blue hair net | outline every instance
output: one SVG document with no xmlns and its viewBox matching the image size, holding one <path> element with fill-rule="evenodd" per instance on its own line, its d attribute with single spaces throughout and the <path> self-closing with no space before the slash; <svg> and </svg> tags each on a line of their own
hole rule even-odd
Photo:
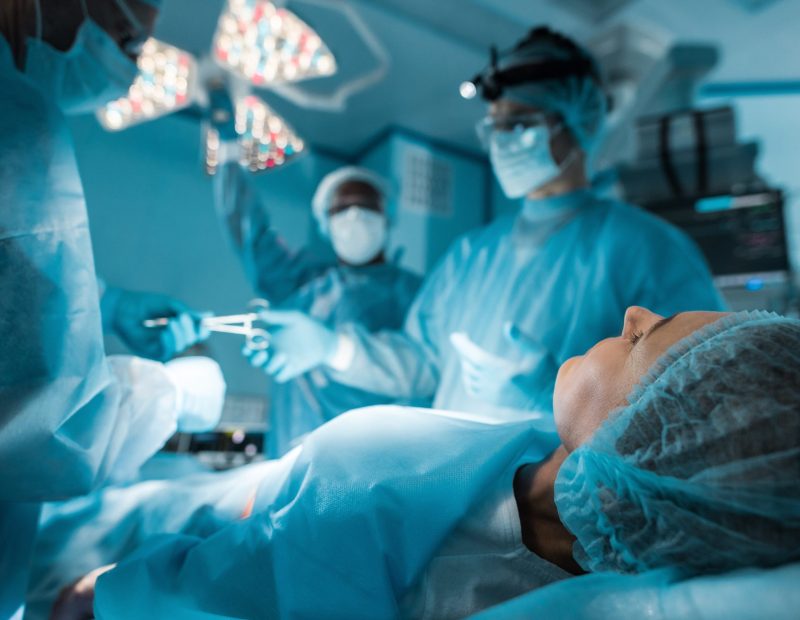
<svg viewBox="0 0 800 620">
<path fill-rule="evenodd" d="M 746 566 L 773 567 L 800 558 L 800 322 L 761 311 L 731 314 L 685 338 L 665 353 L 628 397 L 629 404 L 613 413 L 592 438 L 568 457 L 558 475 L 555 490 L 560 519 L 577 538 L 574 556 L 585 569 L 639 573 L 652 568 L 674 567 L 691 574 L 718 572 Z"/>
<path fill-rule="evenodd" d="M 507 88 L 503 91 L 502 98 L 556 113 L 561 117 L 583 150 L 587 153 L 591 151 L 602 129 L 607 109 L 606 96 L 600 83 L 590 76 L 567 76 L 560 79 L 534 81 Z M 589 53 L 564 36 L 544 28 L 538 28 L 501 59 L 501 68 L 536 60 L 542 61 L 587 59 L 596 64 Z"/>
</svg>

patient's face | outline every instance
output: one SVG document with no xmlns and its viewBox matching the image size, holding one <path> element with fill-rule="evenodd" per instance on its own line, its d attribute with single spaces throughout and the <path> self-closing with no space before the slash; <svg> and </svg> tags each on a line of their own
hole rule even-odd
<svg viewBox="0 0 800 620">
<path fill-rule="evenodd" d="M 584 355 L 571 358 L 561 366 L 556 383 L 554 397 L 555 418 L 560 436 L 567 450 L 572 451 L 589 439 L 611 411 L 624 404 L 632 389 L 661 355 L 675 343 L 702 327 L 719 319 L 727 313 L 715 312 L 686 312 L 665 318 L 641 307 L 634 307 L 627 309 L 621 336 L 602 340 Z"/>
</svg>

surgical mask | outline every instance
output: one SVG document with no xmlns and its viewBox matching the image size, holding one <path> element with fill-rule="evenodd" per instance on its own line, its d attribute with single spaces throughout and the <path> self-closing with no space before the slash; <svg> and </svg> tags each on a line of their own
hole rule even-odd
<svg viewBox="0 0 800 620">
<path fill-rule="evenodd" d="M 520 198 L 551 181 L 561 173 L 561 167 L 553 160 L 550 150 L 550 133 L 546 124 L 527 127 L 516 127 L 511 131 L 494 130 L 489 140 L 490 160 L 495 174 L 506 196 L 513 199 Z"/>
<path fill-rule="evenodd" d="M 331 241 L 337 256 L 345 262 L 352 265 L 364 265 L 373 260 L 384 248 L 387 235 L 387 229 L 386 220 L 384 215 L 371 209 L 359 206 L 352 206 L 343 211 L 337 213 L 329 217 L 329 228 Z"/>
<path fill-rule="evenodd" d="M 27 55 L 24 73 L 48 95 L 52 97 L 65 114 L 77 114 L 94 111 L 106 104 L 127 94 L 138 73 L 137 65 L 124 54 L 112 37 L 89 16 L 84 1 L 83 6 L 85 19 L 78 32 L 74 43 L 70 50 L 64 52 L 57 50 L 42 39 L 41 8 L 37 0 L 37 36 L 27 38 Z"/>
</svg>

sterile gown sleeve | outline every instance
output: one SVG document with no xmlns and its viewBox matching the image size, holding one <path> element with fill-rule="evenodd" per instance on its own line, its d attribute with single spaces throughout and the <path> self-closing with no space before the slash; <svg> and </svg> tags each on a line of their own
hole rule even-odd
<svg viewBox="0 0 800 620">
<path fill-rule="evenodd" d="M 342 326 L 338 331 L 352 348 L 352 358 L 347 368 L 328 369 L 331 379 L 342 384 L 394 398 L 432 398 L 439 384 L 441 359 L 440 344 L 448 342 L 449 330 L 446 322 L 450 315 L 449 308 L 460 279 L 461 267 L 470 248 L 470 239 L 466 236 L 455 243 L 424 283 L 407 314 L 403 330 L 399 331 L 384 330 L 372 333 L 354 324 Z"/>
<path fill-rule="evenodd" d="M 175 428 L 175 406 L 153 411 L 137 408 L 140 398 L 149 399 L 148 389 L 163 395 L 168 380 L 161 365 L 126 361 L 109 364 L 105 358 L 96 280 L 86 210 L 71 139 L 61 113 L 7 63 L 0 48 L 0 288 L 0 335 L 0 469 L 3 473 L 0 488 L 0 502 L 33 502 L 58 499 L 88 492 L 108 477 L 117 466 L 129 471 L 135 454 L 154 453 Z M 141 387 L 141 394 L 121 386 L 117 377 L 135 378 Z"/>
<path fill-rule="evenodd" d="M 257 193 L 246 178 L 245 173 L 237 162 L 229 162 L 220 167 L 214 181 L 215 203 L 218 214 L 244 267 L 246 275 L 257 293 L 272 303 L 278 304 L 284 301 L 304 285 L 310 282 L 329 268 L 330 264 L 313 258 L 304 250 L 293 252 L 270 226 L 268 214 Z"/>
<path fill-rule="evenodd" d="M 759 620 L 766 617 L 772 620 L 788 620 L 796 618 L 800 602 L 800 563 L 767 570 L 748 569 L 720 575 L 704 576 L 682 581 L 667 571 L 654 571 L 632 576 L 602 573 L 574 578 L 546 587 L 474 616 L 475 620 L 526 620 L 544 618 L 551 620 L 639 620 L 645 618 L 649 620 Z"/>
</svg>

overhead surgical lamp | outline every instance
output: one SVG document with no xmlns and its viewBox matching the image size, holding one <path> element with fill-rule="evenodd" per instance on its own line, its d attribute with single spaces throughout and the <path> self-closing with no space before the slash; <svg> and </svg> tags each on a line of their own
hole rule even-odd
<svg viewBox="0 0 800 620">
<path fill-rule="evenodd" d="M 251 94 L 237 103 L 236 110 L 236 131 L 242 151 L 241 163 L 254 172 L 280 167 L 301 153 L 305 147 L 304 143 L 284 120 L 272 111 L 264 101 Z"/>
<path fill-rule="evenodd" d="M 98 110 L 97 116 L 102 126 L 109 131 L 116 131 L 169 114 L 188 107 L 193 103 L 197 93 L 197 61 L 193 55 L 150 37 L 145 43 L 138 61 L 139 73 L 126 96 L 110 103 Z"/>
<path fill-rule="evenodd" d="M 301 106 L 322 109 L 341 109 L 350 95 L 383 77 L 389 62 L 385 52 L 352 9 L 333 0 L 304 0 L 327 5 L 342 13 L 378 60 L 377 69 L 337 87 L 333 94 L 323 95 L 294 90 L 294 84 L 308 79 L 332 76 L 338 72 L 337 60 L 318 34 L 297 15 L 285 8 L 286 0 L 227 0 L 217 25 L 208 62 L 200 62 L 191 54 L 152 38 L 146 42 L 138 62 L 140 72 L 126 96 L 107 105 L 96 113 L 104 129 L 116 131 L 194 106 L 210 124 L 205 134 L 206 169 L 212 175 L 223 160 L 234 159 L 253 172 L 279 168 L 305 151 L 305 144 L 295 131 L 260 98 L 251 94 L 253 87 L 268 88 Z M 229 101 L 231 124 L 221 129 L 214 119 L 216 112 L 213 99 L 223 89 Z M 225 70 L 229 78 L 208 80 L 211 65 Z M 237 153 L 231 152 L 231 144 L 238 144 Z"/>
<path fill-rule="evenodd" d="M 259 87 L 333 75 L 337 70 L 336 59 L 314 30 L 293 13 L 283 7 L 279 7 L 269 0 L 228 0 L 227 6 L 220 17 L 213 43 L 212 52 L 217 63 Z"/>
<path fill-rule="evenodd" d="M 292 161 L 305 150 L 304 142 L 284 119 L 279 116 L 261 99 L 253 94 L 240 98 L 234 105 L 225 87 L 216 86 L 210 89 L 211 122 L 206 132 L 206 172 L 212 176 L 221 164 L 227 161 L 235 161 L 252 172 L 259 172 L 278 168 Z"/>
</svg>

